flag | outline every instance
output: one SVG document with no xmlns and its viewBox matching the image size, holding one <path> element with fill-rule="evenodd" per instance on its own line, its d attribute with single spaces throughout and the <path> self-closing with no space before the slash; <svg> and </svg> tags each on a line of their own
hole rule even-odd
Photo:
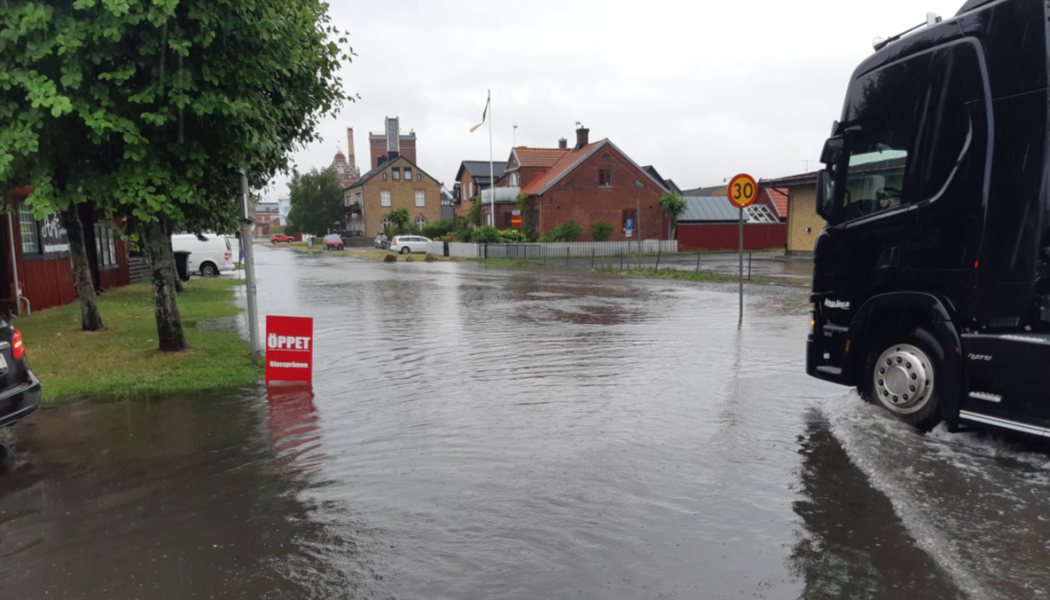
<svg viewBox="0 0 1050 600">
<path fill-rule="evenodd" d="M 471 128 L 470 132 L 472 133 L 484 124 L 491 99 L 491 94 L 489 91 L 489 94 L 484 111 L 483 112 L 482 122 L 475 127 Z"/>
</svg>

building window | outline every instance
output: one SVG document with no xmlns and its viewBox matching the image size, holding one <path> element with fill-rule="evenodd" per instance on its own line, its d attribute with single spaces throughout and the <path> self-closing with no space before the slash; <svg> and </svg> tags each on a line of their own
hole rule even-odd
<svg viewBox="0 0 1050 600">
<path fill-rule="evenodd" d="M 390 191 L 381 191 L 381 206 L 386 207 L 391 207 L 391 195 Z"/>
<path fill-rule="evenodd" d="M 19 206 L 18 216 L 20 227 L 20 236 L 23 255 L 28 254 L 41 254 L 40 239 L 38 224 L 30 208 L 24 204 Z"/>
<path fill-rule="evenodd" d="M 417 182 L 421 182 L 422 175 L 420 174 L 422 173 L 417 173 L 416 176 L 416 180 Z"/>
<path fill-rule="evenodd" d="M 384 229 L 390 226 L 391 223 L 388 217 L 384 217 L 382 223 L 382 225 Z"/>
<path fill-rule="evenodd" d="M 94 229 L 97 263 L 100 268 L 116 266 L 118 264 L 116 246 L 116 234 L 114 230 L 105 224 L 95 224 Z"/>
<path fill-rule="evenodd" d="M 518 173 L 516 172 L 510 174 L 510 186 L 512 187 L 516 187 L 519 185 L 518 180 L 519 182 Z"/>
<path fill-rule="evenodd" d="M 412 169 L 408 167 L 404 167 L 404 180 L 407 181 L 411 181 L 412 179 Z"/>
<path fill-rule="evenodd" d="M 472 199 L 474 195 L 474 182 L 472 181 L 470 182 L 469 183 L 469 188 L 468 198 Z"/>
<path fill-rule="evenodd" d="M 425 193 L 422 191 L 415 191 L 415 207 L 425 207 Z"/>
<path fill-rule="evenodd" d="M 418 230 L 421 232 L 426 225 L 426 219 L 421 216 L 417 218 L 416 223 Z"/>
<path fill-rule="evenodd" d="M 382 175 L 382 180 L 385 181 L 388 179 L 387 173 L 385 172 L 383 172 Z"/>
<path fill-rule="evenodd" d="M 401 172 L 400 168 L 393 168 L 392 171 L 392 177 L 393 181 L 398 181 L 400 180 Z"/>
<path fill-rule="evenodd" d="M 599 187 L 612 187 L 611 176 L 611 167 L 601 167 L 599 170 Z"/>
<path fill-rule="evenodd" d="M 636 231 L 638 230 L 637 213 L 637 209 L 623 209 L 623 219 L 622 228 L 625 232 L 628 228 L 628 221 L 630 221 L 632 225 L 631 229 Z"/>
</svg>

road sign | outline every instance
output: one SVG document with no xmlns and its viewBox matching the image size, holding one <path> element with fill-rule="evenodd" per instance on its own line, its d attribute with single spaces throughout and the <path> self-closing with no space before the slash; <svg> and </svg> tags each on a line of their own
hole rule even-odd
<svg viewBox="0 0 1050 600">
<path fill-rule="evenodd" d="M 511 219 L 511 223 L 512 227 L 517 228 L 521 226 L 522 222 L 522 218 L 518 215 L 514 215 Z"/>
<path fill-rule="evenodd" d="M 633 219 L 627 219 L 625 223 L 625 237 L 632 238 L 633 228 Z"/>
<path fill-rule="evenodd" d="M 313 318 L 277 316 L 268 315 L 266 321 L 266 382 L 277 381 L 285 381 L 308 382 L 312 380 L 313 330 Z"/>
<path fill-rule="evenodd" d="M 758 186 L 754 178 L 749 175 L 741 174 L 732 178 L 728 188 L 728 193 L 730 201 L 736 206 L 740 208 L 744 208 L 752 204 L 758 196 Z"/>
<path fill-rule="evenodd" d="M 520 210 L 512 210 L 512 216 L 520 216 L 521 212 Z"/>
</svg>

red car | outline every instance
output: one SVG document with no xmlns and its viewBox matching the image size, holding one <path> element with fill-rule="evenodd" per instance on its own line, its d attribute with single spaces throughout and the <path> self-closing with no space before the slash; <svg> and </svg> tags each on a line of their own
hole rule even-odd
<svg viewBox="0 0 1050 600">
<path fill-rule="evenodd" d="M 290 243 L 294 241 L 294 238 L 290 236 L 281 234 L 273 234 L 271 237 L 271 243 L 276 244 L 282 242 Z"/>
<path fill-rule="evenodd" d="M 323 249 L 328 250 L 344 250 L 344 245 L 341 236 L 337 234 L 329 234 L 324 237 L 323 242 Z"/>
</svg>

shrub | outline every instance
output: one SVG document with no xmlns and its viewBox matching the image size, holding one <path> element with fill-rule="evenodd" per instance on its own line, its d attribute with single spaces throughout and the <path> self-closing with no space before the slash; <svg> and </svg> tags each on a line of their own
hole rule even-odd
<svg viewBox="0 0 1050 600">
<path fill-rule="evenodd" d="M 270 226 L 269 231 L 271 235 L 276 234 L 284 234 L 287 226 Z"/>
<path fill-rule="evenodd" d="M 501 242 L 508 243 L 521 243 L 526 241 L 525 236 L 517 229 L 507 229 L 499 232 Z"/>
<path fill-rule="evenodd" d="M 471 243 L 487 244 L 501 243 L 499 230 L 492 226 L 483 226 L 474 230 L 470 237 Z"/>
<path fill-rule="evenodd" d="M 595 241 L 607 241 L 611 236 L 614 230 L 614 226 L 603 221 L 598 221 L 597 223 L 593 224 L 591 228 L 592 236 Z"/>
<path fill-rule="evenodd" d="M 582 233 L 582 226 L 572 219 L 568 222 L 558 225 L 547 234 L 539 238 L 539 242 L 549 242 L 564 241 L 571 242 L 576 240 Z"/>
<path fill-rule="evenodd" d="M 425 237 L 435 239 L 446 235 L 454 230 L 454 219 L 444 218 L 436 221 L 432 224 L 424 226 L 422 233 Z"/>
</svg>

